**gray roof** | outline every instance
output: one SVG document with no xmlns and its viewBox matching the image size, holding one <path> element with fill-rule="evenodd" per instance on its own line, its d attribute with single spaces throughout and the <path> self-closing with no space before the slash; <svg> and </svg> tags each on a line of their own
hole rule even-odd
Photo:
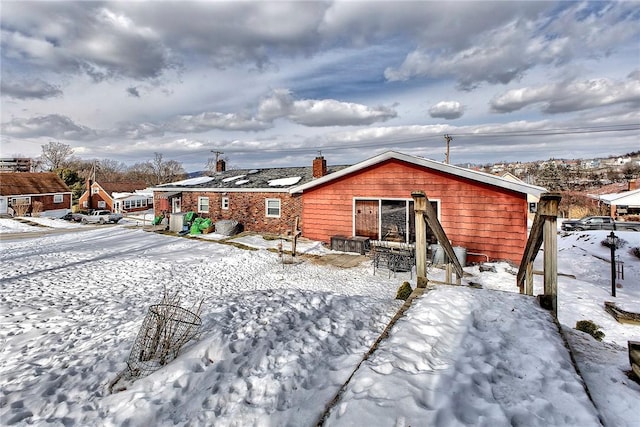
<svg viewBox="0 0 640 427">
<path fill-rule="evenodd" d="M 309 167 L 292 167 L 257 169 L 241 169 L 218 172 L 210 176 L 193 178 L 181 181 L 163 184 L 152 187 L 153 191 L 163 191 L 234 192 L 288 192 L 293 187 L 314 181 L 313 168 Z M 327 174 L 334 173 L 348 166 L 327 166 Z"/>
</svg>

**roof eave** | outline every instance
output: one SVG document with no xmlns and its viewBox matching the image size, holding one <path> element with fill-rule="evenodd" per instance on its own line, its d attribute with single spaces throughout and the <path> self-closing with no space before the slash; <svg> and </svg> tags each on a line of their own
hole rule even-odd
<svg viewBox="0 0 640 427">
<path fill-rule="evenodd" d="M 517 183 L 495 176 L 476 171 L 427 159 L 411 156 L 393 151 L 389 151 L 341 170 L 301 185 L 289 189 L 291 193 L 300 193 L 314 187 L 389 160 L 394 159 L 417 165 L 492 185 L 525 194 L 530 194 L 538 197 L 543 193 L 548 192 L 545 188 L 522 183 Z"/>
</svg>

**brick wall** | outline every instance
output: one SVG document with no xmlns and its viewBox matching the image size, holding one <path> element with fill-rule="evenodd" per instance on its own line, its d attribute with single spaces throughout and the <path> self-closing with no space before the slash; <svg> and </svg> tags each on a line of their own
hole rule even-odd
<svg viewBox="0 0 640 427">
<path fill-rule="evenodd" d="M 280 234 L 284 234 L 290 230 L 296 216 L 301 216 L 302 208 L 302 203 L 300 195 L 292 196 L 286 193 L 252 192 L 223 193 L 213 192 L 182 192 L 181 208 L 182 212 L 194 211 L 204 218 L 211 218 L 213 222 L 226 219 L 236 220 L 242 225 L 245 231 L 250 231 Z M 281 199 L 281 214 L 279 218 L 266 217 L 265 199 Z M 209 213 L 198 213 L 198 197 L 209 197 Z M 227 197 L 229 201 L 229 209 L 221 209 L 222 197 Z M 159 208 L 161 204 L 156 199 L 156 215 L 160 214 Z"/>
</svg>

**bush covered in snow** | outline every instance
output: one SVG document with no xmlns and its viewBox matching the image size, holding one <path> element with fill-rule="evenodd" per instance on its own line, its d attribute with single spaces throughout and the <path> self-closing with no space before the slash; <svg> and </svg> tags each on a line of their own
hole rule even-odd
<svg viewBox="0 0 640 427">
<path fill-rule="evenodd" d="M 600 329 L 600 327 L 591 320 L 581 320 L 576 323 L 575 329 L 587 333 L 599 341 L 602 341 L 605 335 Z"/>
</svg>

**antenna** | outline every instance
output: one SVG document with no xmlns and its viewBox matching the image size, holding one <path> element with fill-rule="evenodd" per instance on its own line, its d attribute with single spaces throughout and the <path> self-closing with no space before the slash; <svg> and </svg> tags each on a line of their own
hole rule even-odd
<svg viewBox="0 0 640 427">
<path fill-rule="evenodd" d="M 216 164 L 217 164 L 219 157 L 219 155 L 224 154 L 223 152 L 215 150 L 211 150 L 211 152 L 215 154 L 215 158 Z"/>
</svg>

